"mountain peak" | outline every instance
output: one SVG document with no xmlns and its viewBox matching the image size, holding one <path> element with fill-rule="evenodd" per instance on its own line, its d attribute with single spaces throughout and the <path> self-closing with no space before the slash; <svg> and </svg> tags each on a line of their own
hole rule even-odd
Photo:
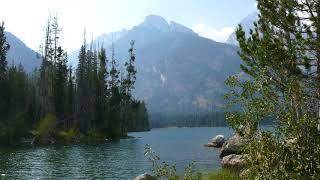
<svg viewBox="0 0 320 180">
<path fill-rule="evenodd" d="M 144 21 L 141 25 L 145 27 L 153 27 L 158 29 L 159 30 L 166 32 L 169 30 L 169 25 L 167 21 L 162 17 L 157 15 L 150 15 L 146 17 Z"/>
<path fill-rule="evenodd" d="M 176 22 L 172 21 L 170 23 L 165 19 L 162 17 L 158 15 L 148 15 L 150 16 L 146 16 L 145 20 L 142 22 L 140 26 L 150 28 L 155 28 L 163 32 L 173 32 L 184 33 L 195 34 L 192 29 L 189 28 Z"/>
<path fill-rule="evenodd" d="M 174 32 L 186 33 L 195 34 L 195 32 L 191 29 L 185 26 L 180 24 L 173 21 L 171 21 L 170 24 L 170 30 Z"/>
<path fill-rule="evenodd" d="M 250 29 L 255 28 L 253 27 L 254 25 L 254 21 L 255 23 L 258 19 L 258 17 L 259 13 L 257 12 L 253 12 L 255 13 L 250 14 L 243 19 L 240 23 L 241 24 L 244 31 L 245 31 L 246 35 L 248 35 L 250 31 Z M 237 45 L 238 47 L 238 42 L 236 37 L 236 33 L 234 31 L 229 37 L 227 40 L 227 43 L 230 44 Z"/>
<path fill-rule="evenodd" d="M 166 20 L 162 17 L 158 15 L 149 15 L 145 17 L 145 22 L 158 23 L 164 23 L 168 24 Z"/>
</svg>

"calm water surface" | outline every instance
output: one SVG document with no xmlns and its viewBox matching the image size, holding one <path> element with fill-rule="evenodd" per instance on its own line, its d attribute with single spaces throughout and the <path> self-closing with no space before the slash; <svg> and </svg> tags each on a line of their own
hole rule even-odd
<svg viewBox="0 0 320 180">
<path fill-rule="evenodd" d="M 150 164 L 144 156 L 144 148 L 146 144 L 150 144 L 153 149 L 160 155 L 162 161 L 171 162 L 175 162 L 179 172 L 182 171 L 187 164 L 194 162 L 197 168 L 203 171 L 216 169 L 220 168 L 219 150 L 207 148 L 202 146 L 212 137 L 218 134 L 223 134 L 228 137 L 232 132 L 228 127 L 218 127 L 216 128 L 175 128 L 155 129 L 149 132 L 130 133 L 129 135 L 136 138 L 122 140 L 105 144 L 89 145 L 78 145 L 48 146 L 31 148 L 31 147 L 20 148 L 0 149 L 0 173 L 9 179 L 45 179 L 49 177 L 55 179 L 132 179 L 138 175 L 146 172 L 150 172 Z"/>
</svg>

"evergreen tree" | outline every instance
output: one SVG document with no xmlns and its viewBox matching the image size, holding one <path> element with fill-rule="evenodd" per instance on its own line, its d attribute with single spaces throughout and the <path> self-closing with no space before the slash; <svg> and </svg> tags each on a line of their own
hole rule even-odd
<svg viewBox="0 0 320 180">
<path fill-rule="evenodd" d="M 66 110 L 67 102 L 67 78 L 68 74 L 67 63 L 67 54 L 63 51 L 61 47 L 58 47 L 57 50 L 55 66 L 54 83 L 53 85 L 54 89 L 54 95 L 55 113 L 58 118 L 58 119 L 63 120 L 65 119 L 67 114 Z"/>
<path fill-rule="evenodd" d="M 107 64 L 108 62 L 106 54 L 106 50 L 103 48 L 101 48 L 98 56 L 99 62 L 98 80 L 97 87 L 97 107 L 96 126 L 101 128 L 102 126 L 105 131 L 107 129 L 108 121 L 106 114 L 107 116 L 107 106 L 108 86 L 107 81 L 108 77 Z"/>
<path fill-rule="evenodd" d="M 69 66 L 68 70 L 67 85 L 67 96 L 66 111 L 67 115 L 66 120 L 66 126 L 67 128 L 71 128 L 73 124 L 72 124 L 73 122 L 72 121 L 74 113 L 74 101 L 75 89 L 74 78 L 73 73 L 72 66 Z"/>
<path fill-rule="evenodd" d="M 126 77 L 126 78 L 122 80 L 121 85 L 121 91 L 122 99 L 120 109 L 121 107 L 122 131 L 124 132 L 126 131 L 126 127 L 130 124 L 135 120 L 135 113 L 132 108 L 133 108 L 132 95 L 132 90 L 134 89 L 134 85 L 136 78 L 136 72 L 137 72 L 134 65 L 135 61 L 134 42 L 135 41 L 131 41 L 130 43 L 130 47 L 128 51 L 129 53 L 129 58 L 127 62 L 125 62 L 126 72 L 127 72 Z"/>
<path fill-rule="evenodd" d="M 7 137 L 8 144 L 13 144 L 14 140 L 18 140 L 20 136 L 21 136 L 26 132 L 26 128 L 27 124 L 26 123 L 28 119 L 28 115 L 27 114 L 30 107 L 30 96 L 29 85 L 27 75 L 23 69 L 21 64 L 17 67 L 11 66 L 8 71 L 8 82 L 10 82 L 8 86 L 8 96 L 9 100 L 7 105 L 9 110 L 7 118 L 6 127 L 4 131 Z"/>
<path fill-rule="evenodd" d="M 110 71 L 110 82 L 109 80 L 110 94 L 111 96 L 109 100 L 108 106 L 109 110 L 108 119 L 110 119 L 108 127 L 108 131 L 110 132 L 111 136 L 118 136 L 122 134 L 121 129 L 120 105 L 121 101 L 120 86 L 119 73 L 120 73 L 117 68 L 117 64 L 115 56 L 114 47 L 112 44 L 111 68 Z"/>
<path fill-rule="evenodd" d="M 41 53 L 42 59 L 42 63 L 40 69 L 40 76 L 38 84 L 39 88 L 38 87 L 39 104 L 38 102 L 39 110 L 38 119 L 39 119 L 43 118 L 46 114 L 50 113 L 54 113 L 54 98 L 53 85 L 54 69 L 53 58 L 54 60 L 53 53 L 52 34 L 51 20 L 49 17 L 46 29 L 46 33 L 44 41 L 44 47 Z"/>
<path fill-rule="evenodd" d="M 131 41 L 130 46 L 131 46 L 129 50 L 128 49 L 129 54 L 129 58 L 128 62 L 125 63 L 126 70 L 127 72 L 127 76 L 124 81 L 125 91 L 125 95 L 129 97 L 127 98 L 131 98 L 132 94 L 132 90 L 134 89 L 134 85 L 135 83 L 137 70 L 136 70 L 134 65 L 135 61 L 135 54 L 134 45 L 134 41 Z"/>
<path fill-rule="evenodd" d="M 84 38 L 84 42 L 81 48 L 79 54 L 79 61 L 77 70 L 76 83 L 76 90 L 75 119 L 76 126 L 79 126 L 82 132 L 86 130 L 86 124 L 85 120 L 89 118 L 87 114 L 88 106 L 87 108 L 88 103 L 87 96 L 89 95 L 88 93 L 88 89 L 87 80 L 88 74 L 86 70 L 87 64 L 87 52 L 86 41 Z"/>
<path fill-rule="evenodd" d="M 316 1 L 284 0 L 258 0 L 258 8 L 260 12 L 259 19 L 248 38 L 240 25 L 237 31 L 237 37 L 240 47 L 240 55 L 243 61 L 242 70 L 250 76 L 251 80 L 245 80 L 234 77 L 228 78 L 227 83 L 233 90 L 226 96 L 234 109 L 238 109 L 240 104 L 242 111 L 234 111 L 227 114 L 228 123 L 243 137 L 247 144 L 244 150 L 248 164 L 245 170 L 245 178 L 257 177 L 263 179 L 318 179 L 320 175 L 319 162 L 316 157 L 320 157 L 320 153 L 314 149 L 320 149 L 320 136 L 317 130 L 320 95 L 319 81 L 320 73 L 320 46 L 319 42 L 320 32 L 320 22 L 318 17 L 320 10 L 320 2 Z M 269 117 L 277 122 L 274 133 L 260 131 L 259 124 Z"/>
<path fill-rule="evenodd" d="M 96 114 L 97 98 L 97 88 L 98 80 L 97 53 L 95 49 L 93 47 L 93 43 L 91 43 L 91 47 L 90 48 L 87 52 L 87 61 L 88 65 L 87 70 L 89 75 L 88 79 L 89 93 L 90 95 L 88 96 L 89 100 L 89 115 L 90 119 L 87 120 L 87 128 L 90 129 L 95 129 Z"/>
<path fill-rule="evenodd" d="M 8 112 L 7 105 L 8 101 L 8 97 L 7 94 L 8 94 L 7 72 L 6 74 L 7 68 L 7 63 L 6 56 L 8 51 L 10 47 L 6 40 L 5 33 L 4 32 L 5 29 L 3 21 L 0 27 L 0 100 L 1 98 L 0 105 L 0 124 L 6 117 L 6 113 Z M 1 123 L 0 125 L 1 127 Z"/>
<path fill-rule="evenodd" d="M 10 47 L 6 40 L 5 34 L 4 31 L 5 29 L 3 21 L 0 27 L 0 80 L 5 79 L 5 75 L 7 67 L 7 63 L 6 56 L 8 51 Z"/>
</svg>

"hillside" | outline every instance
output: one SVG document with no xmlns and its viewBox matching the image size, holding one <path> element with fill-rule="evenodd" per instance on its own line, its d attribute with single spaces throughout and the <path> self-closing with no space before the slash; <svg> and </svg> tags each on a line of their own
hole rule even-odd
<svg viewBox="0 0 320 180">
<path fill-rule="evenodd" d="M 222 97 L 225 92 L 224 80 L 230 75 L 237 73 L 239 69 L 240 60 L 237 54 L 237 47 L 222 43 L 217 42 L 200 36 L 187 27 L 175 22 L 168 22 L 160 16 L 151 15 L 146 17 L 145 21 L 129 30 L 125 30 L 109 34 L 105 34 L 94 40 L 94 44 L 105 45 L 110 53 L 112 40 L 113 39 L 116 52 L 116 56 L 121 64 L 127 56 L 127 52 L 130 40 L 135 40 L 136 44 L 137 64 L 138 73 L 135 94 L 140 99 L 146 100 L 150 113 L 189 113 L 215 111 L 220 111 L 223 103 Z M 70 55 L 72 64 L 77 64 L 77 51 Z"/>
<path fill-rule="evenodd" d="M 37 53 L 33 50 L 25 45 L 20 39 L 11 33 L 9 32 L 5 32 L 5 34 L 7 41 L 10 45 L 10 50 L 9 50 L 7 55 L 8 63 L 9 65 L 13 64 L 17 65 L 22 64 L 26 71 L 30 72 L 31 71 L 35 69 L 33 68 L 39 67 L 41 63 L 41 60 L 37 58 Z"/>
</svg>

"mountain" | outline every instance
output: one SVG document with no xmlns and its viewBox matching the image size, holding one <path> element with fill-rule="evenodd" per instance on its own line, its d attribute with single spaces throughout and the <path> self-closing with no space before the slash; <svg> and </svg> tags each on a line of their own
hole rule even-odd
<svg viewBox="0 0 320 180">
<path fill-rule="evenodd" d="M 17 65 L 22 64 L 24 68 L 27 72 L 29 72 L 40 66 L 41 62 L 41 60 L 37 58 L 37 53 L 33 50 L 28 47 L 17 37 L 11 33 L 9 32 L 5 32 L 6 39 L 7 41 L 10 45 L 10 49 L 8 52 L 7 57 L 8 63 L 9 65 L 13 64 Z"/>
<path fill-rule="evenodd" d="M 237 73 L 239 70 L 240 59 L 237 53 L 238 48 L 229 44 L 219 43 L 209 39 L 200 36 L 187 27 L 175 22 L 167 22 L 164 18 L 155 15 L 151 15 L 146 17 L 144 21 L 130 30 L 125 30 L 121 33 L 115 33 L 120 35 L 113 39 L 116 52 L 116 57 L 122 65 L 128 56 L 129 44 L 131 40 L 135 40 L 136 58 L 137 67 L 138 71 L 135 92 L 135 96 L 146 101 L 150 113 L 181 114 L 201 112 L 206 112 L 213 109 L 220 110 L 223 103 L 223 94 L 227 91 L 223 81 L 230 75 Z M 107 48 L 107 52 L 111 52 L 110 41 L 111 34 L 105 34 L 94 40 L 94 44 L 102 44 Z M 72 56 L 77 58 L 77 51 Z M 76 63 L 76 58 L 71 62 Z"/>
<path fill-rule="evenodd" d="M 250 32 L 250 29 L 253 29 L 254 25 L 254 22 L 258 20 L 258 12 L 255 12 L 251 14 L 244 18 L 239 24 L 241 24 L 247 36 Z M 236 45 L 238 46 L 238 42 L 236 36 L 236 32 L 233 32 L 229 37 L 227 40 L 228 45 L 229 44 Z"/>
</svg>

